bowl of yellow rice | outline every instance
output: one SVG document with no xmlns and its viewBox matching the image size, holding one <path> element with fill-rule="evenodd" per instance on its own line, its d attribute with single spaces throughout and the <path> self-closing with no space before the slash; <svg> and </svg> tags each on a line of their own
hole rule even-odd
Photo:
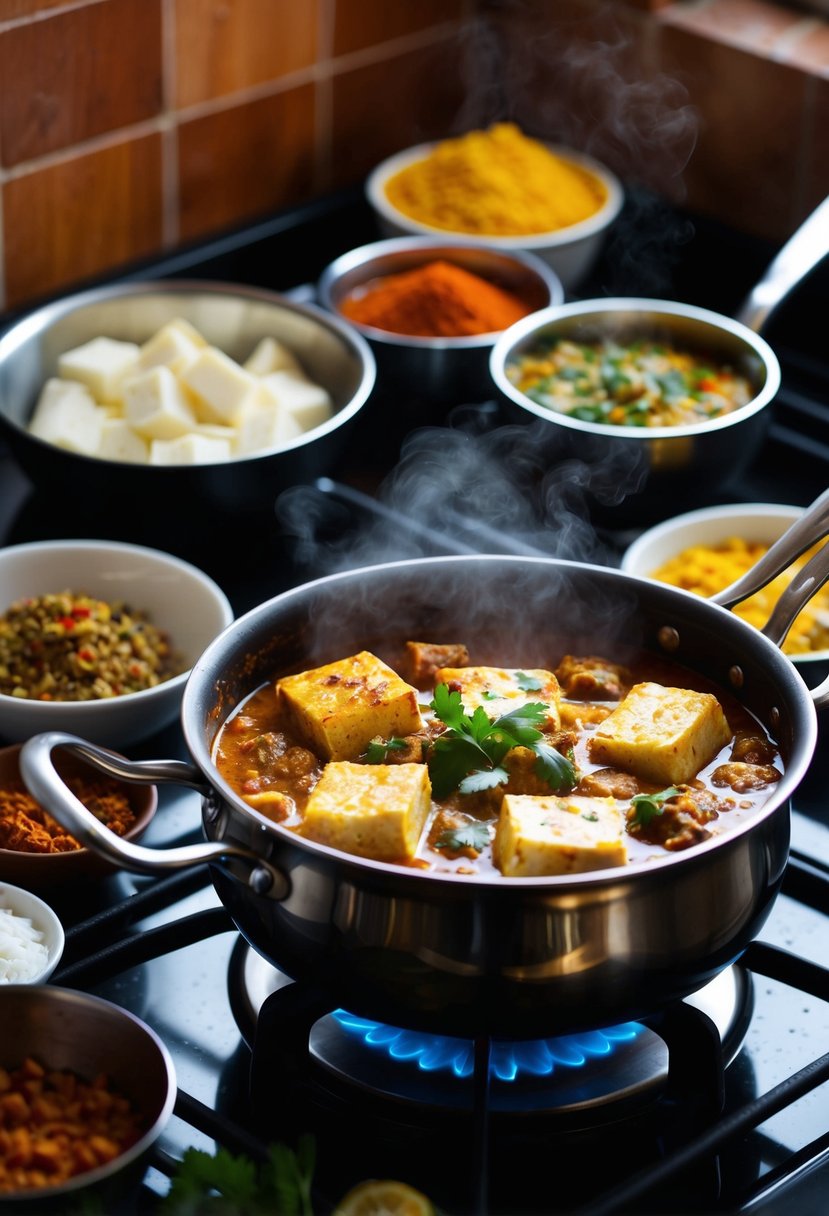
<svg viewBox="0 0 829 1216">
<path fill-rule="evenodd" d="M 625 551 L 621 564 L 626 572 L 672 585 L 707 598 L 728 587 L 758 562 L 770 546 L 797 520 L 804 510 L 799 506 L 768 503 L 744 503 L 713 506 L 678 515 L 644 531 Z M 811 686 L 829 670 L 829 583 L 819 591 L 797 617 L 781 647 Z M 801 555 L 790 568 L 731 610 L 759 629 L 765 625 L 776 603 L 796 571 L 801 568 L 825 541 L 821 541 Z"/>
<path fill-rule="evenodd" d="M 407 148 L 381 162 L 367 178 L 366 193 L 384 236 L 418 235 L 451 237 L 505 251 L 524 250 L 541 257 L 552 267 L 566 291 L 578 287 L 592 268 L 609 229 L 624 204 L 622 184 L 607 167 L 581 152 L 527 136 L 513 123 L 502 122 L 455 137 Z"/>
</svg>

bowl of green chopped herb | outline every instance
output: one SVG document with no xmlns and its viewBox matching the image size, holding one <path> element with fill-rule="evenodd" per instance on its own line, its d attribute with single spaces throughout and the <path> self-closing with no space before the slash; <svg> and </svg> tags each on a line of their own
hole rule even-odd
<svg viewBox="0 0 829 1216">
<path fill-rule="evenodd" d="M 548 463 L 574 462 L 594 508 L 634 522 L 651 522 L 665 511 L 696 507 L 735 480 L 756 455 L 766 435 L 771 406 L 780 384 L 780 366 L 769 344 L 749 327 L 699 307 L 642 299 L 611 299 L 576 302 L 543 310 L 516 323 L 501 335 L 491 352 L 490 371 L 501 404 L 510 419 L 535 426 Z"/>
</svg>

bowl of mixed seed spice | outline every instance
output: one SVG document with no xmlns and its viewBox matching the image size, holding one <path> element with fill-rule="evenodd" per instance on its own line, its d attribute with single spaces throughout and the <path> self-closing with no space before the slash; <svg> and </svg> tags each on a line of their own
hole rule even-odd
<svg viewBox="0 0 829 1216">
<path fill-rule="evenodd" d="M 220 587 L 199 569 L 165 552 L 118 542 L 84 540 L 31 543 L 0 550 L 0 740 L 16 743 L 46 730 L 66 730 L 105 746 L 122 747 L 149 737 L 174 721 L 179 711 L 181 694 L 193 662 L 212 639 L 233 620 L 232 608 Z"/>
</svg>

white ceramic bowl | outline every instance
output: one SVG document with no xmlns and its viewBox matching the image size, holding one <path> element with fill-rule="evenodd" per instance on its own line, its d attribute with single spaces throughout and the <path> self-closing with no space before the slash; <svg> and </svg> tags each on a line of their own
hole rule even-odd
<svg viewBox="0 0 829 1216">
<path fill-rule="evenodd" d="M 555 154 L 592 173 L 606 188 L 606 201 L 600 209 L 584 221 L 547 233 L 500 236 L 457 233 L 418 222 L 398 210 L 389 200 L 385 190 L 388 180 L 410 165 L 427 157 L 438 144 L 433 142 L 419 145 L 400 152 L 381 162 L 369 175 L 366 182 L 366 196 L 375 212 L 381 229 L 386 236 L 419 235 L 451 237 L 505 252 L 520 250 L 531 252 L 546 261 L 555 272 L 567 292 L 574 289 L 584 280 L 598 257 L 608 230 L 620 211 L 624 200 L 623 188 L 615 175 L 588 155 L 553 144 L 547 145 Z"/>
<path fill-rule="evenodd" d="M 63 927 L 57 915 L 47 903 L 34 894 L 20 887 L 0 882 L 0 909 L 7 909 L 17 916 L 27 918 L 31 923 L 32 927 L 42 935 L 42 943 L 47 952 L 47 959 L 40 971 L 24 980 L 14 981 L 33 984 L 44 983 L 54 972 L 63 954 L 65 939 Z"/>
<path fill-rule="evenodd" d="M 655 570 L 692 545 L 717 545 L 736 535 L 750 542 L 773 543 L 804 513 L 801 507 L 768 503 L 742 503 L 703 508 L 673 517 L 643 532 L 626 550 L 621 561 L 622 569 L 628 573 L 649 578 Z M 829 651 L 824 650 L 805 655 L 789 656 L 810 684 L 814 684 L 813 675 L 829 661 Z"/>
<path fill-rule="evenodd" d="M 18 598 L 72 590 L 110 602 L 121 600 L 147 615 L 151 623 L 168 634 L 173 647 L 183 655 L 187 670 L 154 687 L 116 697 L 82 702 L 32 700 L 0 694 L 0 740 L 20 742 L 40 732 L 54 730 L 74 732 L 86 740 L 119 749 L 151 736 L 176 719 L 190 668 L 211 640 L 233 621 L 233 610 L 223 590 L 198 568 L 168 553 L 135 545 L 96 540 L 59 540 L 17 545 L 0 550 L 0 615 Z"/>
</svg>

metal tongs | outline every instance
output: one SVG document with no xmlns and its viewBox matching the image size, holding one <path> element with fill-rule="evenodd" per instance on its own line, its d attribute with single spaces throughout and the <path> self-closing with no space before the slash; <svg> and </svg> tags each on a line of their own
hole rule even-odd
<svg viewBox="0 0 829 1216">
<path fill-rule="evenodd" d="M 752 568 L 728 587 L 710 597 L 711 601 L 728 609 L 747 598 L 789 567 L 794 560 L 829 533 L 829 489 L 821 494 L 795 523 L 775 542 Z M 782 644 L 798 614 L 829 579 L 829 544 L 822 547 L 794 577 L 780 598 L 761 632 L 778 646 Z"/>
</svg>

